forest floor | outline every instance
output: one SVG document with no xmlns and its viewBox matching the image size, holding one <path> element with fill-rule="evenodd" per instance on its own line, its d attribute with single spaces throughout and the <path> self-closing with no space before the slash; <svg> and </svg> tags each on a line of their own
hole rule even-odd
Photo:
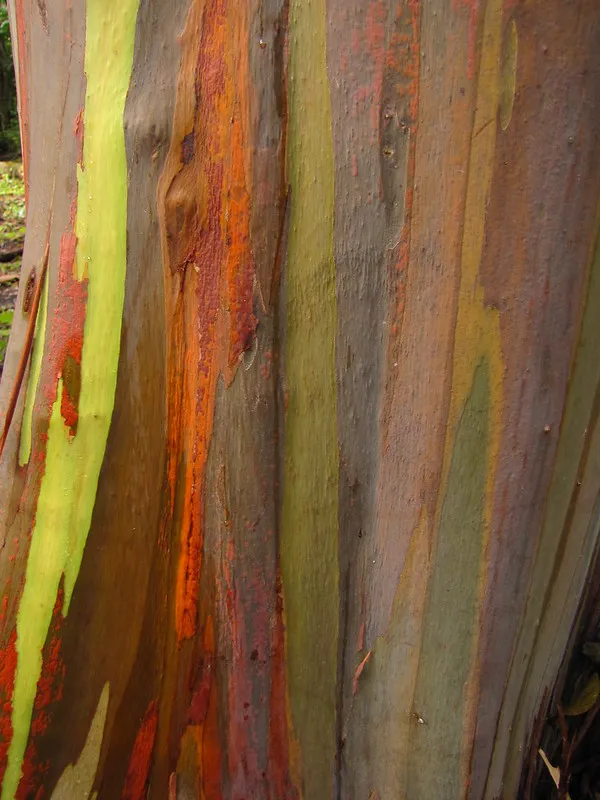
<svg viewBox="0 0 600 800">
<path fill-rule="evenodd" d="M 1 374 L 17 296 L 25 230 L 25 201 L 22 163 L 18 161 L 0 162 L 0 374 Z"/>
</svg>

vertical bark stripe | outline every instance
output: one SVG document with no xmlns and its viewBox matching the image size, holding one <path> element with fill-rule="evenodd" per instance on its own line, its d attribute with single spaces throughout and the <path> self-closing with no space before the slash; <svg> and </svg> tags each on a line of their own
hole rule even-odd
<svg viewBox="0 0 600 800">
<path fill-rule="evenodd" d="M 295 0 L 290 5 L 289 119 L 289 170 L 291 186 L 290 228 L 287 258 L 287 320 L 285 354 L 286 406 L 285 433 L 286 449 L 281 541 L 281 561 L 286 617 L 289 694 L 293 727 L 304 767 L 303 793 L 306 798 L 331 798 L 334 766 L 339 599 L 338 592 L 338 452 L 335 369 L 336 295 L 333 237 L 334 176 L 330 102 L 326 60 L 326 12 L 324 0 L 307 3 Z"/>
<path fill-rule="evenodd" d="M 87 83 L 85 103 L 84 162 L 78 174 L 76 276 L 79 281 L 87 280 L 87 304 L 82 355 L 78 428 L 75 437 L 62 418 L 61 405 L 64 388 L 60 377 L 49 425 L 45 472 L 41 485 L 17 624 L 17 662 L 12 717 L 13 732 L 1 800 L 12 798 L 18 785 L 42 663 L 42 648 L 45 642 L 60 581 L 63 574 L 65 590 L 64 613 L 68 611 L 91 522 L 97 486 L 113 410 L 119 352 L 126 263 L 127 176 L 123 124 L 124 105 L 131 71 L 138 0 L 88 0 L 86 11 L 86 38 L 85 69 Z"/>
<path fill-rule="evenodd" d="M 169 404 L 169 508 L 166 516 L 173 517 L 176 491 L 184 487 L 180 531 L 180 548 L 176 592 L 176 627 L 179 640 L 193 637 L 196 631 L 199 578 L 202 566 L 205 474 L 212 431 L 217 380 L 222 373 L 228 386 L 233 379 L 241 356 L 254 335 L 256 320 L 251 309 L 254 266 L 250 245 L 250 166 L 246 163 L 248 115 L 247 22 L 244 14 L 225 0 L 212 0 L 192 4 L 182 38 L 182 54 L 171 143 L 157 192 L 165 269 Z M 180 466 L 184 474 L 183 483 L 177 484 Z"/>
<path fill-rule="evenodd" d="M 485 9 L 475 111 L 471 139 L 462 241 L 451 398 L 444 452 L 444 462 L 437 514 L 439 524 L 430 585 L 429 603 L 424 625 L 423 644 L 415 702 L 429 704 L 433 717 L 415 747 L 410 779 L 421 788 L 415 796 L 426 797 L 437 792 L 457 798 L 468 777 L 477 703 L 479 668 L 476 656 L 479 645 L 479 619 L 473 614 L 483 615 L 481 603 L 486 591 L 488 543 L 501 432 L 503 365 L 498 311 L 487 303 L 480 273 L 485 238 L 486 210 L 492 183 L 500 97 L 500 70 L 502 42 L 502 0 L 490 0 Z M 434 757 L 444 775 L 443 780 L 427 774 L 426 766 Z M 459 493 L 456 475 L 468 474 L 469 495 Z M 476 435 L 465 428 L 473 414 L 478 415 L 476 444 L 466 445 Z M 462 561 L 455 562 L 461 578 L 443 575 L 460 552 Z M 433 661 L 443 642 L 451 642 L 437 670 Z M 457 616 L 455 635 L 447 632 L 448 620 L 453 619 L 453 608 Z M 450 707 L 460 723 L 457 727 L 442 709 Z M 463 543 L 457 550 L 449 545 L 450 540 Z M 463 507 L 464 518 L 450 509 Z M 453 685 L 455 675 L 461 676 L 461 684 Z M 474 507 L 479 492 L 481 508 Z"/>
</svg>

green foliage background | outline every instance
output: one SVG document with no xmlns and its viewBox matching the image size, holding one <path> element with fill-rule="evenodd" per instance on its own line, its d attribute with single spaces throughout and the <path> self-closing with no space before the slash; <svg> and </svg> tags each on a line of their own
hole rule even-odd
<svg viewBox="0 0 600 800">
<path fill-rule="evenodd" d="M 7 4 L 6 0 L 0 0 L 0 157 L 10 156 L 15 157 L 20 153 L 20 141 L 17 111 L 16 90 Z"/>
</svg>

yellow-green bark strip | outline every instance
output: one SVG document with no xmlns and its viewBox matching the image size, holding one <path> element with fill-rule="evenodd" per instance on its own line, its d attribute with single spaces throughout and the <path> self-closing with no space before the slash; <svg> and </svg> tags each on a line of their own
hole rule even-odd
<svg viewBox="0 0 600 800">
<path fill-rule="evenodd" d="M 127 176 L 123 120 L 124 106 L 131 73 L 138 0 L 86 0 L 85 94 L 83 164 L 78 176 L 78 195 L 76 269 L 78 279 L 88 277 L 88 294 L 81 365 L 81 382 L 77 433 L 72 439 L 61 415 L 62 380 L 59 385 L 49 425 L 45 472 L 41 485 L 22 597 L 17 618 L 17 667 L 13 697 L 12 736 L 1 798 L 12 800 L 20 779 L 37 684 L 42 668 L 42 648 L 46 639 L 61 578 L 64 574 L 64 611 L 66 615 L 80 567 L 89 528 L 114 405 L 124 293 L 126 260 Z"/>
<path fill-rule="evenodd" d="M 338 585 L 338 457 L 335 364 L 336 314 L 336 283 L 333 242 L 334 173 L 330 102 L 326 60 L 326 5 L 324 0 L 292 0 L 290 7 L 289 123 L 288 136 L 291 203 L 287 263 L 287 306 L 285 364 L 287 403 L 285 430 L 285 476 L 281 539 L 281 562 L 286 613 L 288 685 L 293 730 L 303 767 L 303 796 L 312 800 L 331 797 L 336 743 L 335 719 L 339 604 Z"/>
<path fill-rule="evenodd" d="M 48 280 L 45 280 L 36 325 L 29 380 L 27 390 L 19 444 L 19 465 L 23 466 L 28 463 L 31 453 L 33 408 L 41 371 L 42 360 L 45 342 L 48 296 Z"/>
</svg>

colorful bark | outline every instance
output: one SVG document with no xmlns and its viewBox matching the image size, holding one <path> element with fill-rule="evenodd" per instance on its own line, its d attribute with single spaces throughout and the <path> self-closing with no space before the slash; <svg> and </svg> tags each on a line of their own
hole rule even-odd
<svg viewBox="0 0 600 800">
<path fill-rule="evenodd" d="M 29 183 L 26 269 L 39 264 L 49 226 L 50 268 L 28 377 L 0 464 L 0 571 L 5 586 L 0 616 L 0 766 L 3 798 L 84 796 L 238 798 L 514 797 L 531 726 L 555 679 L 598 541 L 594 522 L 599 488 L 597 411 L 598 227 L 600 176 L 595 151 L 600 130 L 597 3 L 524 1 L 254 0 L 136 0 L 29 4 L 15 0 L 12 12 Z M 30 317 L 16 321 L 0 393 L 6 403 Z"/>
</svg>

